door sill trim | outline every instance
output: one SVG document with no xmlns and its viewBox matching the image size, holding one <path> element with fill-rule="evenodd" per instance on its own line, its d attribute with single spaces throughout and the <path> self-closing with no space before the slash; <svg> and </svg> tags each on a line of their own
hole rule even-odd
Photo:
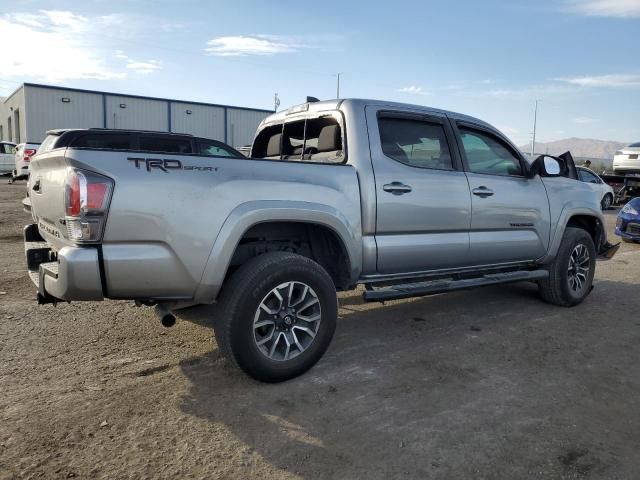
<svg viewBox="0 0 640 480">
<path fill-rule="evenodd" d="M 534 260 L 526 260 L 528 261 L 509 262 L 497 264 L 481 265 L 448 269 L 444 269 L 404 273 L 386 274 L 374 274 L 362 276 L 357 283 L 365 284 L 391 282 L 402 280 L 413 279 L 427 278 L 443 276 L 447 276 L 455 274 L 469 274 L 473 273 L 478 274 L 485 273 L 496 270 L 510 269 L 535 268 L 537 265 Z"/>
</svg>

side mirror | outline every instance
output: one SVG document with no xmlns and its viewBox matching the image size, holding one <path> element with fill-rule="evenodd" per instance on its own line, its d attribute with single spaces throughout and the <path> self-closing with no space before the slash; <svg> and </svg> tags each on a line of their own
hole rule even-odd
<svg viewBox="0 0 640 480">
<path fill-rule="evenodd" d="M 532 163 L 530 170 L 530 176 L 533 177 L 538 174 L 541 176 L 550 177 L 561 176 L 563 168 L 563 163 L 561 159 L 547 155 L 541 155 Z"/>
</svg>

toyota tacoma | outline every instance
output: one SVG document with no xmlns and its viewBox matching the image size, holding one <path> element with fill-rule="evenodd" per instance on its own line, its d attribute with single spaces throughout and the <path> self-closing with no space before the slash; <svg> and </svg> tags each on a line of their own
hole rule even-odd
<svg viewBox="0 0 640 480">
<path fill-rule="evenodd" d="M 581 303 L 591 291 L 597 257 L 611 257 L 618 248 L 607 242 L 599 197 L 578 178 L 570 154 L 559 157 L 542 156 L 531 163 L 497 128 L 466 115 L 419 106 L 380 101 L 351 99 L 306 103 L 269 116 L 259 126 L 248 158 L 201 155 L 194 149 L 160 151 L 147 148 L 135 133 L 87 130 L 52 130 L 31 162 L 30 193 L 33 223 L 24 228 L 27 269 L 37 288 L 40 303 L 126 299 L 154 306 L 168 325 L 174 310 L 194 305 L 217 303 L 214 330 L 220 350 L 247 374 L 262 381 L 282 381 L 303 373 L 320 359 L 334 335 L 338 309 L 336 293 L 364 285 L 364 300 L 377 302 L 510 282 L 536 282 L 544 300 L 564 308 Z M 98 142 L 96 135 L 111 136 Z"/>
</svg>

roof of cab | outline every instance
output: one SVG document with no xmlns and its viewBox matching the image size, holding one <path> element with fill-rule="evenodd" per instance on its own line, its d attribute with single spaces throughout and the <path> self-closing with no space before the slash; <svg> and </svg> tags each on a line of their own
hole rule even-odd
<svg viewBox="0 0 640 480">
<path fill-rule="evenodd" d="M 430 113 L 437 113 L 446 115 L 451 118 L 467 121 L 493 128 L 491 125 L 484 121 L 468 115 L 427 106 L 381 100 L 350 98 L 348 99 L 336 99 L 314 102 L 303 103 L 275 113 L 267 117 L 261 122 L 260 126 L 282 122 L 288 118 L 294 118 L 297 116 L 305 117 L 305 114 L 339 110 L 343 107 L 362 108 L 366 106 L 386 107 L 392 109 Z"/>
</svg>

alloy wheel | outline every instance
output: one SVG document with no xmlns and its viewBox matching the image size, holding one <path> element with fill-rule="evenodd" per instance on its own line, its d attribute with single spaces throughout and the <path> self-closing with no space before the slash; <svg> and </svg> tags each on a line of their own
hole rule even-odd
<svg viewBox="0 0 640 480">
<path fill-rule="evenodd" d="M 574 247 L 570 257 L 568 268 L 568 280 L 570 288 L 576 293 L 582 291 L 585 286 L 586 286 L 589 273 L 591 259 L 587 247 L 580 243 Z"/>
<path fill-rule="evenodd" d="M 310 286 L 302 282 L 290 281 L 279 285 L 267 293 L 259 305 L 254 315 L 253 330 L 254 341 L 260 352 L 271 360 L 282 361 L 291 360 L 307 350 L 314 340 L 318 332 L 322 316 L 320 302 L 316 293 Z"/>
</svg>

